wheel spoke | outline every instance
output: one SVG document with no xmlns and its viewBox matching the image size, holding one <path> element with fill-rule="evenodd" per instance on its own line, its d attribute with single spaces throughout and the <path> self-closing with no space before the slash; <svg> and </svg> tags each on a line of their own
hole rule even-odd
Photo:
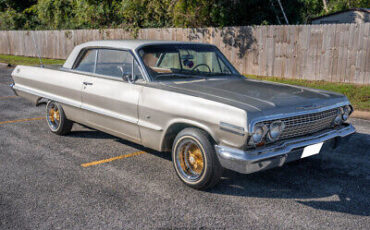
<svg viewBox="0 0 370 230">
<path fill-rule="evenodd" d="M 183 176 L 191 180 L 196 180 L 201 176 L 204 169 L 204 161 L 203 154 L 199 146 L 192 140 L 187 140 L 189 141 L 185 141 L 180 145 L 177 158 L 180 171 Z"/>
</svg>

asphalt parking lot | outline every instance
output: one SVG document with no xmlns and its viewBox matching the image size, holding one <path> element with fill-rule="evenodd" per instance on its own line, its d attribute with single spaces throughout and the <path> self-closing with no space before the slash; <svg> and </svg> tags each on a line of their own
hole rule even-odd
<svg viewBox="0 0 370 230">
<path fill-rule="evenodd" d="M 20 97 L 15 97 L 8 86 L 11 81 L 10 68 L 0 67 L 0 229 L 136 229 L 167 228 L 270 229 L 369 229 L 370 222 L 370 121 L 351 119 L 358 131 L 347 144 L 317 156 L 290 163 L 283 167 L 255 174 L 247 175 L 226 171 L 219 185 L 208 191 L 197 191 L 182 184 L 175 174 L 169 154 L 156 152 L 106 134 L 74 124 L 72 134 L 62 137 L 51 134 L 44 119 L 44 107 L 35 107 Z"/>
</svg>

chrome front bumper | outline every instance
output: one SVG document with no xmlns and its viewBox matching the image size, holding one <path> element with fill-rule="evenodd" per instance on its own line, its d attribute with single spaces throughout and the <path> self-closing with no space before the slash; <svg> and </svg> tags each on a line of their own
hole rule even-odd
<svg viewBox="0 0 370 230">
<path fill-rule="evenodd" d="M 229 147 L 216 145 L 215 147 L 218 158 L 223 167 L 241 173 L 248 174 L 272 168 L 281 166 L 285 163 L 295 160 L 300 159 L 303 151 L 303 147 L 319 143 L 328 141 L 335 138 L 341 138 L 352 134 L 357 130 L 350 124 L 344 124 L 339 128 L 327 131 L 323 131 L 310 136 L 308 136 L 287 140 L 278 144 L 258 149 L 245 151 Z"/>
</svg>

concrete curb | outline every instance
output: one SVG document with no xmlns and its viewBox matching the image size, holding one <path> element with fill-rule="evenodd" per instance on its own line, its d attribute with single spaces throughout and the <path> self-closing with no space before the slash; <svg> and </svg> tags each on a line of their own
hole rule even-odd
<svg viewBox="0 0 370 230">
<path fill-rule="evenodd" d="M 368 120 L 370 120 L 370 112 L 368 111 L 354 111 L 351 115 L 352 118 L 358 118 Z"/>
<path fill-rule="evenodd" d="M 12 67 L 12 65 L 7 63 L 1 63 L 0 61 L 0 66 L 3 67 Z"/>
</svg>

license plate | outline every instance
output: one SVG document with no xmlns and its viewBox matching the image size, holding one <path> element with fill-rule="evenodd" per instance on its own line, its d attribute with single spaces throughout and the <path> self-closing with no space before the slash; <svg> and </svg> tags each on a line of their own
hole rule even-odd
<svg viewBox="0 0 370 230">
<path fill-rule="evenodd" d="M 301 158 L 303 158 L 314 155 L 319 153 L 324 142 L 320 142 L 322 143 L 319 143 L 305 147 L 302 154 Z"/>
</svg>

